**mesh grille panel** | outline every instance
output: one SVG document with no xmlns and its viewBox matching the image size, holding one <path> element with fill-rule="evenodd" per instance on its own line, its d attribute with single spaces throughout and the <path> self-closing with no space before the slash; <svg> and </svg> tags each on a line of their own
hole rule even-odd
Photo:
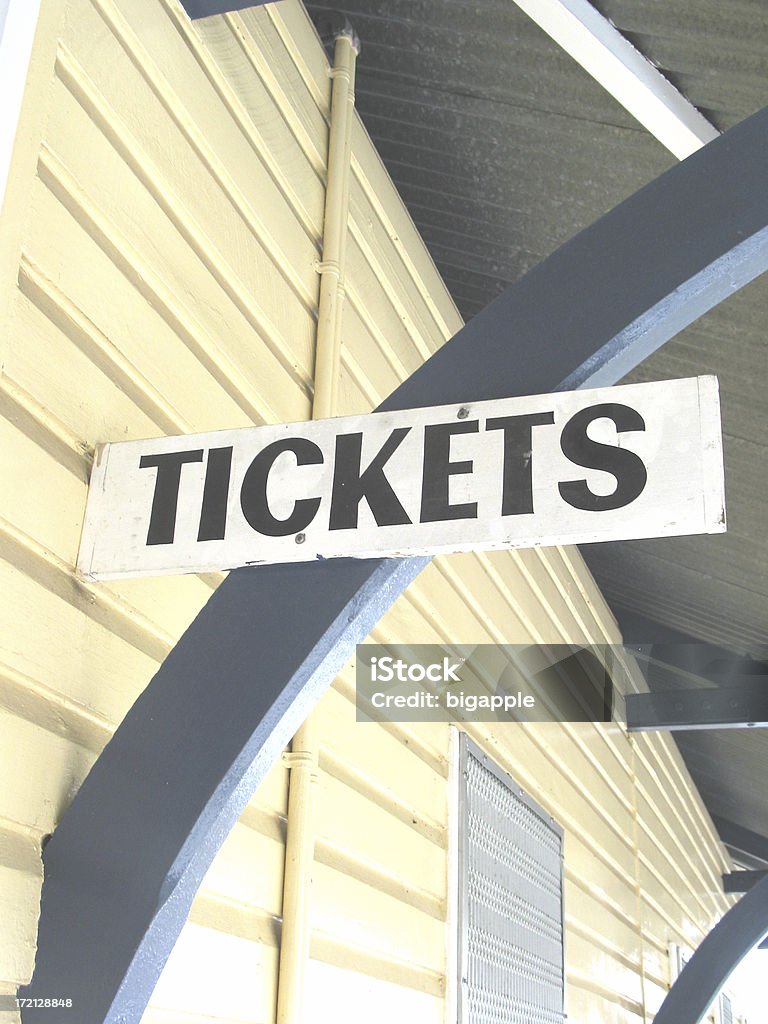
<svg viewBox="0 0 768 1024">
<path fill-rule="evenodd" d="M 562 835 L 502 778 L 484 764 L 482 755 L 476 756 L 467 743 L 463 775 L 463 875 L 464 899 L 462 949 L 462 1024 L 563 1024 L 563 1016 Z"/>
<path fill-rule="evenodd" d="M 724 992 L 721 996 L 721 1014 L 722 1024 L 733 1024 L 733 1017 L 731 1000 Z"/>
</svg>

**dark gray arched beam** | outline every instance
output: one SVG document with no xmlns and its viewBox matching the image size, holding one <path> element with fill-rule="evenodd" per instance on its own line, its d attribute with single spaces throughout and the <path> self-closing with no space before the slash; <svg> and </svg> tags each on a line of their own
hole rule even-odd
<svg viewBox="0 0 768 1024">
<path fill-rule="evenodd" d="M 190 19 L 198 19 L 208 17 L 212 15 L 225 13 L 263 5 L 274 0 L 180 0 Z"/>
<path fill-rule="evenodd" d="M 674 983 L 654 1019 L 654 1024 L 698 1024 L 732 972 L 746 955 L 759 943 L 768 930 L 768 877 L 752 888 L 725 915 L 711 932 L 705 938 Z"/>
<path fill-rule="evenodd" d="M 103 752 L 47 845 L 36 972 L 24 996 L 71 995 L 73 1010 L 57 1010 L 57 1024 L 137 1023 L 181 928 L 204 872 L 258 783 L 355 646 L 426 563 L 425 559 L 334 562 L 241 569 L 231 573 L 178 643 Z M 560 387 L 613 382 L 695 318 L 768 267 L 768 114 L 766 110 L 705 147 L 590 227 L 515 284 L 457 334 L 383 404 L 391 409 L 549 392 Z M 51 1024 L 49 1010 L 24 1010 L 24 1024 Z"/>
</svg>

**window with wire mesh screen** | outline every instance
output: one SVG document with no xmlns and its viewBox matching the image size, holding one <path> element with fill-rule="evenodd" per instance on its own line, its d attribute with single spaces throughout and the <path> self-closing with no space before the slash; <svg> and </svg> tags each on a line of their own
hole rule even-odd
<svg viewBox="0 0 768 1024">
<path fill-rule="evenodd" d="M 724 993 L 721 993 L 720 998 L 720 1015 L 722 1024 L 733 1024 L 733 1013 L 731 1001 L 728 995 Z"/>
<path fill-rule="evenodd" d="M 529 798 L 500 767 L 462 733 L 460 751 L 459 802 L 459 1019 L 462 1024 L 561 1024 L 564 1020 L 563 832 L 559 825 Z"/>
</svg>

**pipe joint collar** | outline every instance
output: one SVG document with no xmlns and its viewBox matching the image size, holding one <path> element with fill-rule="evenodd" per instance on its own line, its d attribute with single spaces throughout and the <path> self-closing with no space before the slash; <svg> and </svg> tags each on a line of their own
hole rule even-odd
<svg viewBox="0 0 768 1024">
<path fill-rule="evenodd" d="M 316 755 L 313 751 L 307 750 L 297 750 L 299 751 L 284 752 L 282 756 L 283 763 L 291 770 L 299 768 L 315 773 L 317 767 L 317 760 Z"/>
</svg>

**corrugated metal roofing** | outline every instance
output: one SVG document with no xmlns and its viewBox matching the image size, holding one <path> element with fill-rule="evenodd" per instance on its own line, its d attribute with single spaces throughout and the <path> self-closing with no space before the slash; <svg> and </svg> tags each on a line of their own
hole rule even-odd
<svg viewBox="0 0 768 1024">
<path fill-rule="evenodd" d="M 429 0 L 397 0 L 384 6 L 367 0 L 342 5 L 362 40 L 356 87 L 357 107 L 465 319 L 469 319 L 507 286 L 578 231 L 675 162 L 671 156 L 509 0 L 470 4 Z M 336 4 L 308 4 L 317 21 Z"/>
<path fill-rule="evenodd" d="M 603 14 L 721 131 L 728 129 L 768 103 L 768 14 L 763 0 L 736 0 L 723 4 L 708 0 L 677 0 L 661 3 L 656 0 L 598 0 L 592 5 Z"/>
</svg>

